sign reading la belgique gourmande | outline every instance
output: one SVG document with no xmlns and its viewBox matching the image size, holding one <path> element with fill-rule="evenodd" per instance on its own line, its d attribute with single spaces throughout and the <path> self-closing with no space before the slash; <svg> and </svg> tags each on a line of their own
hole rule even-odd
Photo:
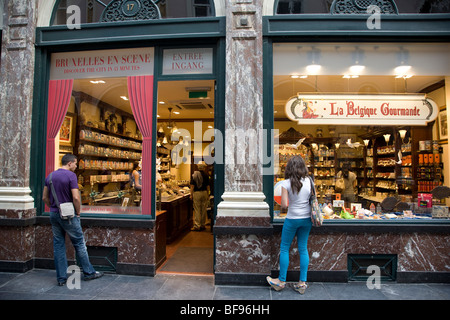
<svg viewBox="0 0 450 320">
<path fill-rule="evenodd" d="M 285 111 L 288 118 L 301 124 L 338 124 L 345 125 L 349 124 L 372 125 L 425 125 L 429 122 L 435 120 L 438 114 L 438 108 L 435 102 L 423 95 L 419 94 L 409 95 L 386 95 L 382 94 L 378 95 L 302 95 L 300 94 L 289 99 L 285 106 Z"/>
</svg>

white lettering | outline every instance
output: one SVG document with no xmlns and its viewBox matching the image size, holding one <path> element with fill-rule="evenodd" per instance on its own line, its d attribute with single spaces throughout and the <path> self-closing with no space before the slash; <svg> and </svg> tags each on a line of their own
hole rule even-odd
<svg viewBox="0 0 450 320">
<path fill-rule="evenodd" d="M 81 29 L 80 25 L 81 21 L 81 10 L 79 6 L 75 5 L 69 5 L 71 6 L 67 7 L 66 12 L 68 15 L 71 14 L 73 15 L 68 16 L 66 23 L 68 29 L 72 30 L 75 29 Z"/>
</svg>

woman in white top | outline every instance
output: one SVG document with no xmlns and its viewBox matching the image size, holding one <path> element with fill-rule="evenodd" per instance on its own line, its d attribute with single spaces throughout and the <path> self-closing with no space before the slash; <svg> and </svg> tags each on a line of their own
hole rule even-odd
<svg viewBox="0 0 450 320">
<path fill-rule="evenodd" d="M 282 290 L 285 286 L 286 276 L 289 263 L 289 250 L 294 237 L 297 236 L 298 248 L 300 256 L 300 279 L 299 283 L 294 285 L 295 290 L 302 294 L 306 291 L 307 272 L 309 263 L 309 257 L 307 249 L 307 242 L 312 225 L 311 218 L 311 209 L 309 201 L 311 192 L 312 185 L 305 162 L 301 156 L 294 156 L 288 161 L 285 171 L 285 179 L 282 184 L 282 190 L 281 207 L 289 207 L 282 231 L 280 250 L 280 267 L 279 278 L 275 279 L 268 276 L 266 281 L 277 291 Z"/>
</svg>

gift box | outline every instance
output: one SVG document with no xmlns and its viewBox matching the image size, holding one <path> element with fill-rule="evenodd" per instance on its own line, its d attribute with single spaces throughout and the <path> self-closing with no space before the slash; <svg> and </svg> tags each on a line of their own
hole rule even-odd
<svg viewBox="0 0 450 320">
<path fill-rule="evenodd" d="M 449 209 L 447 206 L 435 205 L 432 208 L 432 218 L 449 218 Z"/>
</svg>

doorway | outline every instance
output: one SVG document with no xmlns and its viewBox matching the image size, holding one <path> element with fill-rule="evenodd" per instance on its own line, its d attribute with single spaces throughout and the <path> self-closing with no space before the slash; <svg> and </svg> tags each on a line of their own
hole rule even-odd
<svg viewBox="0 0 450 320">
<path fill-rule="evenodd" d="M 205 225 L 199 230 L 193 230 L 194 220 L 193 201 L 190 196 L 190 185 L 192 174 L 198 170 L 196 163 L 214 155 L 214 146 L 215 84 L 215 80 L 184 80 L 180 81 L 158 81 L 157 98 L 156 179 L 157 183 L 156 190 L 157 208 L 166 213 L 166 259 L 157 270 L 157 273 L 167 273 L 212 275 L 214 271 L 214 237 L 212 232 L 215 216 L 214 193 L 214 164 L 208 165 L 205 171 L 210 181 L 209 185 L 210 191 Z"/>
</svg>

